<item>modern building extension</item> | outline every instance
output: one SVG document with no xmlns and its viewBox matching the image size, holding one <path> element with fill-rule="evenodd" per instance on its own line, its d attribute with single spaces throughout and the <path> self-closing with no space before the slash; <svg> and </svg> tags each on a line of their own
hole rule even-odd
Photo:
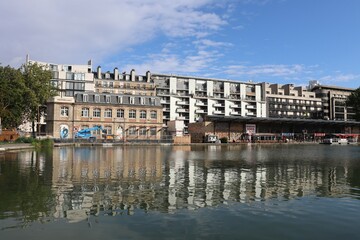
<svg viewBox="0 0 360 240">
<path fill-rule="evenodd" d="M 274 118 L 286 118 L 309 119 L 317 119 L 321 118 L 322 110 L 322 99 L 316 97 L 314 92 L 309 91 L 305 88 L 301 86 L 296 87 L 292 84 L 287 84 L 283 85 L 277 84 L 262 83 L 262 87 L 263 93 L 266 99 L 267 107 L 267 117 Z"/>
<path fill-rule="evenodd" d="M 355 117 L 355 113 L 352 107 L 347 107 L 345 102 L 347 98 L 355 89 L 333 86 L 321 85 L 316 81 L 311 81 L 310 84 L 311 91 L 315 93 L 317 98 L 321 98 L 323 106 L 322 118 L 328 120 L 354 121 Z"/>
</svg>

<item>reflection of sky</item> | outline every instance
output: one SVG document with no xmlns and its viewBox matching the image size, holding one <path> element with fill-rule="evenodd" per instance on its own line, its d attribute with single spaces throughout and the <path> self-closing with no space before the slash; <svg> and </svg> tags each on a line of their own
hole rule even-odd
<svg viewBox="0 0 360 240">
<path fill-rule="evenodd" d="M 97 205 L 104 209 L 113 209 L 124 208 L 133 210 L 141 207 L 147 210 L 155 210 L 171 212 L 184 208 L 189 209 L 194 209 L 217 206 L 233 202 L 248 203 L 259 201 L 268 201 L 275 199 L 280 201 L 296 199 L 301 197 L 310 196 L 326 197 L 330 196 L 359 198 L 350 182 L 358 174 L 360 164 L 356 156 L 359 152 L 359 148 L 321 146 L 317 148 L 310 146 L 289 146 L 285 145 L 280 147 L 266 146 L 244 146 L 232 147 L 222 146 L 201 151 L 196 146 L 194 152 L 189 149 L 178 149 L 150 147 L 146 148 L 95 148 L 55 148 L 52 156 L 54 163 L 52 181 L 54 193 L 57 197 L 57 216 L 64 217 L 63 211 L 72 211 L 76 216 L 78 210 L 92 212 Z M 37 156 L 40 168 L 46 169 L 46 159 Z M 31 159 L 31 154 L 26 155 L 18 153 L 25 159 Z M 24 165 L 30 168 L 30 162 L 23 160 Z M 339 160 L 340 154 L 344 158 Z"/>
</svg>

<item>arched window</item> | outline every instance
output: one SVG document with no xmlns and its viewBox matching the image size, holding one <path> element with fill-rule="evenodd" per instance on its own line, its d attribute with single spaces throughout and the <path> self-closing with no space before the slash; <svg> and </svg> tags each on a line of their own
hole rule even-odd
<svg viewBox="0 0 360 240">
<path fill-rule="evenodd" d="M 112 109 L 108 108 L 109 109 L 105 109 L 104 116 L 106 118 L 111 118 L 112 116 Z"/>
<path fill-rule="evenodd" d="M 151 119 L 157 119 L 157 111 L 152 110 L 150 114 Z"/>
<path fill-rule="evenodd" d="M 124 118 L 124 109 L 117 109 L 117 118 Z"/>
<path fill-rule="evenodd" d="M 147 116 L 146 111 L 146 110 L 140 110 L 140 119 L 146 119 L 146 114 Z"/>
<path fill-rule="evenodd" d="M 129 118 L 134 119 L 136 118 L 136 110 L 132 109 L 129 111 Z"/>
<path fill-rule="evenodd" d="M 93 117 L 96 118 L 100 118 L 101 116 L 101 109 L 99 108 L 95 108 L 93 111 Z"/>
</svg>

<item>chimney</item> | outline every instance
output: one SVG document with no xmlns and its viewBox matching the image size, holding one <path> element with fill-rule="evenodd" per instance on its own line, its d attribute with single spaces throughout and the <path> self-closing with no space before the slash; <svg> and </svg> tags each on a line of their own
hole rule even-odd
<svg viewBox="0 0 360 240">
<path fill-rule="evenodd" d="M 115 67 L 114 70 L 114 80 L 119 80 L 119 72 L 117 67 Z"/>
<path fill-rule="evenodd" d="M 97 69 L 97 77 L 98 79 L 102 79 L 101 66 L 98 66 Z"/>
<path fill-rule="evenodd" d="M 131 81 L 135 81 L 135 71 L 133 68 L 130 73 L 131 77 L 130 75 L 131 78 Z"/>
<path fill-rule="evenodd" d="M 146 74 L 146 80 L 148 83 L 149 81 L 150 83 L 151 75 L 150 71 L 147 71 Z"/>
</svg>

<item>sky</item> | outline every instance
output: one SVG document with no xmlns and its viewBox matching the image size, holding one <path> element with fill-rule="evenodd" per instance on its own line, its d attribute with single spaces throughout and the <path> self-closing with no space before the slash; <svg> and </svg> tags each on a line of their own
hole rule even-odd
<svg viewBox="0 0 360 240">
<path fill-rule="evenodd" d="M 138 75 L 148 72 L 233 80 L 287 84 L 306 86 L 310 80 L 318 80 L 321 84 L 352 88 L 360 88 L 360 0 L 190 0 L 104 0 L 100 1 L 82 0 L 1 0 L 0 5 L 0 65 L 18 67 L 25 62 L 26 53 L 32 60 L 60 64 L 86 64 L 91 58 L 94 70 L 100 65 L 103 71 L 112 71 L 116 66 L 122 72 L 134 69 Z"/>
</svg>

